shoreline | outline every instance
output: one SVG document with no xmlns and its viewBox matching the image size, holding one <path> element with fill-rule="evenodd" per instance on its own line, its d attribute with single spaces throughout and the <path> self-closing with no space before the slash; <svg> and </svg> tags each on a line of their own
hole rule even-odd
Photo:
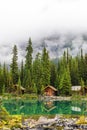
<svg viewBox="0 0 87 130">
<path fill-rule="evenodd" d="M 51 118 L 45 116 L 41 116 L 37 119 L 31 118 L 33 117 L 27 118 L 23 118 L 25 117 L 20 118 L 20 120 L 16 119 L 18 118 L 16 116 L 14 120 L 14 118 L 11 118 L 9 122 L 11 123 L 7 126 L 8 125 L 4 125 L 2 128 L 2 130 L 74 130 L 72 129 L 79 130 L 86 130 L 87 128 L 87 117 L 82 116 L 80 117 L 65 117 L 62 115 L 56 114 L 55 117 Z"/>
<path fill-rule="evenodd" d="M 65 97 L 61 96 L 46 96 L 39 98 L 42 100 L 46 100 L 59 101 L 65 100 L 70 101 L 71 99 L 71 97 L 69 97 L 63 96 Z"/>
<path fill-rule="evenodd" d="M 27 94 L 15 96 L 11 94 L 8 94 L 4 95 L 0 95 L 0 100 L 7 99 L 5 100 L 12 99 L 23 99 L 36 100 L 34 99 L 39 100 L 41 100 L 50 101 L 48 100 L 52 101 L 50 100 L 55 101 L 60 101 L 65 100 L 63 101 L 67 100 L 65 101 L 79 100 L 87 100 L 87 96 L 78 95 L 66 96 L 50 96 L 36 95 L 31 96 L 33 95 L 31 94 Z"/>
</svg>

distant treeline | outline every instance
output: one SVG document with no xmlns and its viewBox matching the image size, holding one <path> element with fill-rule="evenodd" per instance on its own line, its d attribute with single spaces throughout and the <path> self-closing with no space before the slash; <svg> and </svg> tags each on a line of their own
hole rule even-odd
<svg viewBox="0 0 87 130">
<path fill-rule="evenodd" d="M 10 65 L 10 69 L 8 71 L 8 68 L 5 63 L 2 65 L 0 65 L 0 93 L 9 92 L 11 92 L 12 87 L 14 84 L 18 84 L 20 86 L 24 86 L 22 87 L 26 88 L 27 92 L 31 93 L 35 93 L 40 94 L 42 93 L 45 86 L 50 85 L 51 85 L 58 89 L 60 95 L 70 95 L 71 93 L 71 86 L 73 85 L 77 85 L 86 86 L 87 84 L 87 54 L 84 54 L 83 56 L 83 51 L 81 48 L 81 53 L 75 57 L 71 57 L 73 56 L 69 54 L 68 49 L 68 47 L 66 51 L 65 50 L 62 57 L 58 60 L 58 64 L 56 65 L 50 60 L 48 50 L 47 52 L 46 47 L 43 47 L 42 54 L 38 53 L 37 54 L 35 58 L 35 60 L 33 60 L 32 53 L 33 55 L 33 51 L 31 38 L 29 38 L 28 44 L 26 48 L 26 51 L 25 62 L 21 61 L 21 66 L 19 69 L 18 64 L 18 50 L 16 45 L 14 45 L 12 52 L 12 60 Z"/>
</svg>

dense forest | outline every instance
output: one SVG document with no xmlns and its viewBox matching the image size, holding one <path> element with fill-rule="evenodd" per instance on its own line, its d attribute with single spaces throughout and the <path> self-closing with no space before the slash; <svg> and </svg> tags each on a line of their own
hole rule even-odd
<svg viewBox="0 0 87 130">
<path fill-rule="evenodd" d="M 34 93 L 41 94 L 43 90 L 46 85 L 51 85 L 58 89 L 60 95 L 70 95 L 71 93 L 71 86 L 73 85 L 77 85 L 86 86 L 87 84 L 87 54 L 84 54 L 82 49 L 80 50 L 80 54 L 74 57 L 73 56 L 69 54 L 68 47 L 67 49 L 63 54 L 61 58 L 58 59 L 58 63 L 57 65 L 51 60 L 49 56 L 49 52 L 47 51 L 46 47 L 43 47 L 42 54 L 38 53 L 35 58 L 36 59 L 33 59 L 32 54 L 33 54 L 33 50 L 31 38 L 30 37 L 27 45 L 26 50 L 25 62 L 23 61 L 21 61 L 21 65 L 19 68 L 18 63 L 18 50 L 16 45 L 14 45 L 12 52 L 12 60 L 10 65 L 10 69 L 7 68 L 9 67 L 5 64 L 7 63 L 1 64 L 0 65 L 0 92 L 1 94 L 11 92 L 12 88 L 14 84 L 18 84 L 19 86 L 23 86 L 27 91 L 25 92 L 30 93 Z"/>
</svg>

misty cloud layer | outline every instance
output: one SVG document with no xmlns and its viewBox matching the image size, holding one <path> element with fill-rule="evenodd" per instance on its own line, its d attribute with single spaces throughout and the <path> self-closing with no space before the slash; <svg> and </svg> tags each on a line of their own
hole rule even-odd
<svg viewBox="0 0 87 130">
<path fill-rule="evenodd" d="M 87 33 L 77 34 L 67 33 L 65 34 L 53 34 L 47 37 L 42 38 L 38 40 L 33 41 L 33 58 L 35 58 L 35 56 L 38 52 L 42 53 L 42 50 L 44 46 L 46 47 L 49 53 L 51 59 L 56 58 L 58 58 L 62 56 L 64 51 L 65 50 L 69 49 L 70 55 L 71 53 L 74 57 L 75 56 L 80 53 L 81 48 L 83 49 L 84 53 L 87 53 Z M 9 63 L 11 62 L 12 52 L 12 46 L 11 44 L 7 45 L 9 46 L 3 45 L 0 47 L 1 48 L 0 59 L 3 62 Z M 19 60 L 18 58 L 19 63 L 23 60 L 25 60 L 25 56 L 26 52 L 25 50 L 27 45 L 27 42 L 22 42 L 18 44 L 17 43 L 18 50 L 18 54 Z"/>
<path fill-rule="evenodd" d="M 87 53 L 87 33 L 83 34 L 85 33 L 79 34 L 73 34 L 68 33 L 64 34 L 55 34 L 48 37 L 46 37 L 42 40 L 38 42 L 39 43 L 34 45 L 35 53 L 39 52 L 37 51 L 41 52 L 43 48 L 43 46 L 44 44 L 49 52 L 50 57 L 53 58 L 58 58 L 63 55 L 64 50 L 68 50 L 66 49 L 68 48 L 71 55 L 76 56 L 78 53 L 79 55 L 82 47 L 84 53 Z"/>
<path fill-rule="evenodd" d="M 87 0 L 0 0 L 0 61 L 5 62 L 3 61 L 10 62 L 11 62 L 11 57 L 12 49 L 15 43 L 18 47 L 19 53 L 18 52 L 19 58 L 19 63 L 23 58 L 24 60 L 25 52 L 25 48 L 27 44 L 29 37 L 32 39 L 35 52 L 34 57 L 35 57 L 36 52 L 40 51 L 41 52 L 43 44 L 45 43 L 49 52 L 51 57 L 53 58 L 61 56 L 61 55 L 65 48 L 69 46 L 71 50 L 73 55 L 74 55 L 79 52 L 79 48 L 83 48 L 86 53 L 87 45 L 87 17 Z"/>
</svg>

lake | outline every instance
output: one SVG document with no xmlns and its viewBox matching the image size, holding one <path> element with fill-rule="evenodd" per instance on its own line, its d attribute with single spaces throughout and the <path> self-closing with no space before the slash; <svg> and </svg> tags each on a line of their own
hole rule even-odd
<svg viewBox="0 0 87 130">
<path fill-rule="evenodd" d="M 14 99 L 16 100 L 4 100 L 3 103 L 3 107 L 5 107 L 7 111 L 8 111 L 10 115 L 22 115 L 20 114 L 29 115 L 45 115 L 50 114 L 48 115 L 52 114 L 50 115 L 54 114 L 52 115 L 57 114 L 62 114 L 77 115 L 87 115 L 87 102 L 85 101 L 45 101 L 29 100 L 20 100 Z"/>
</svg>

